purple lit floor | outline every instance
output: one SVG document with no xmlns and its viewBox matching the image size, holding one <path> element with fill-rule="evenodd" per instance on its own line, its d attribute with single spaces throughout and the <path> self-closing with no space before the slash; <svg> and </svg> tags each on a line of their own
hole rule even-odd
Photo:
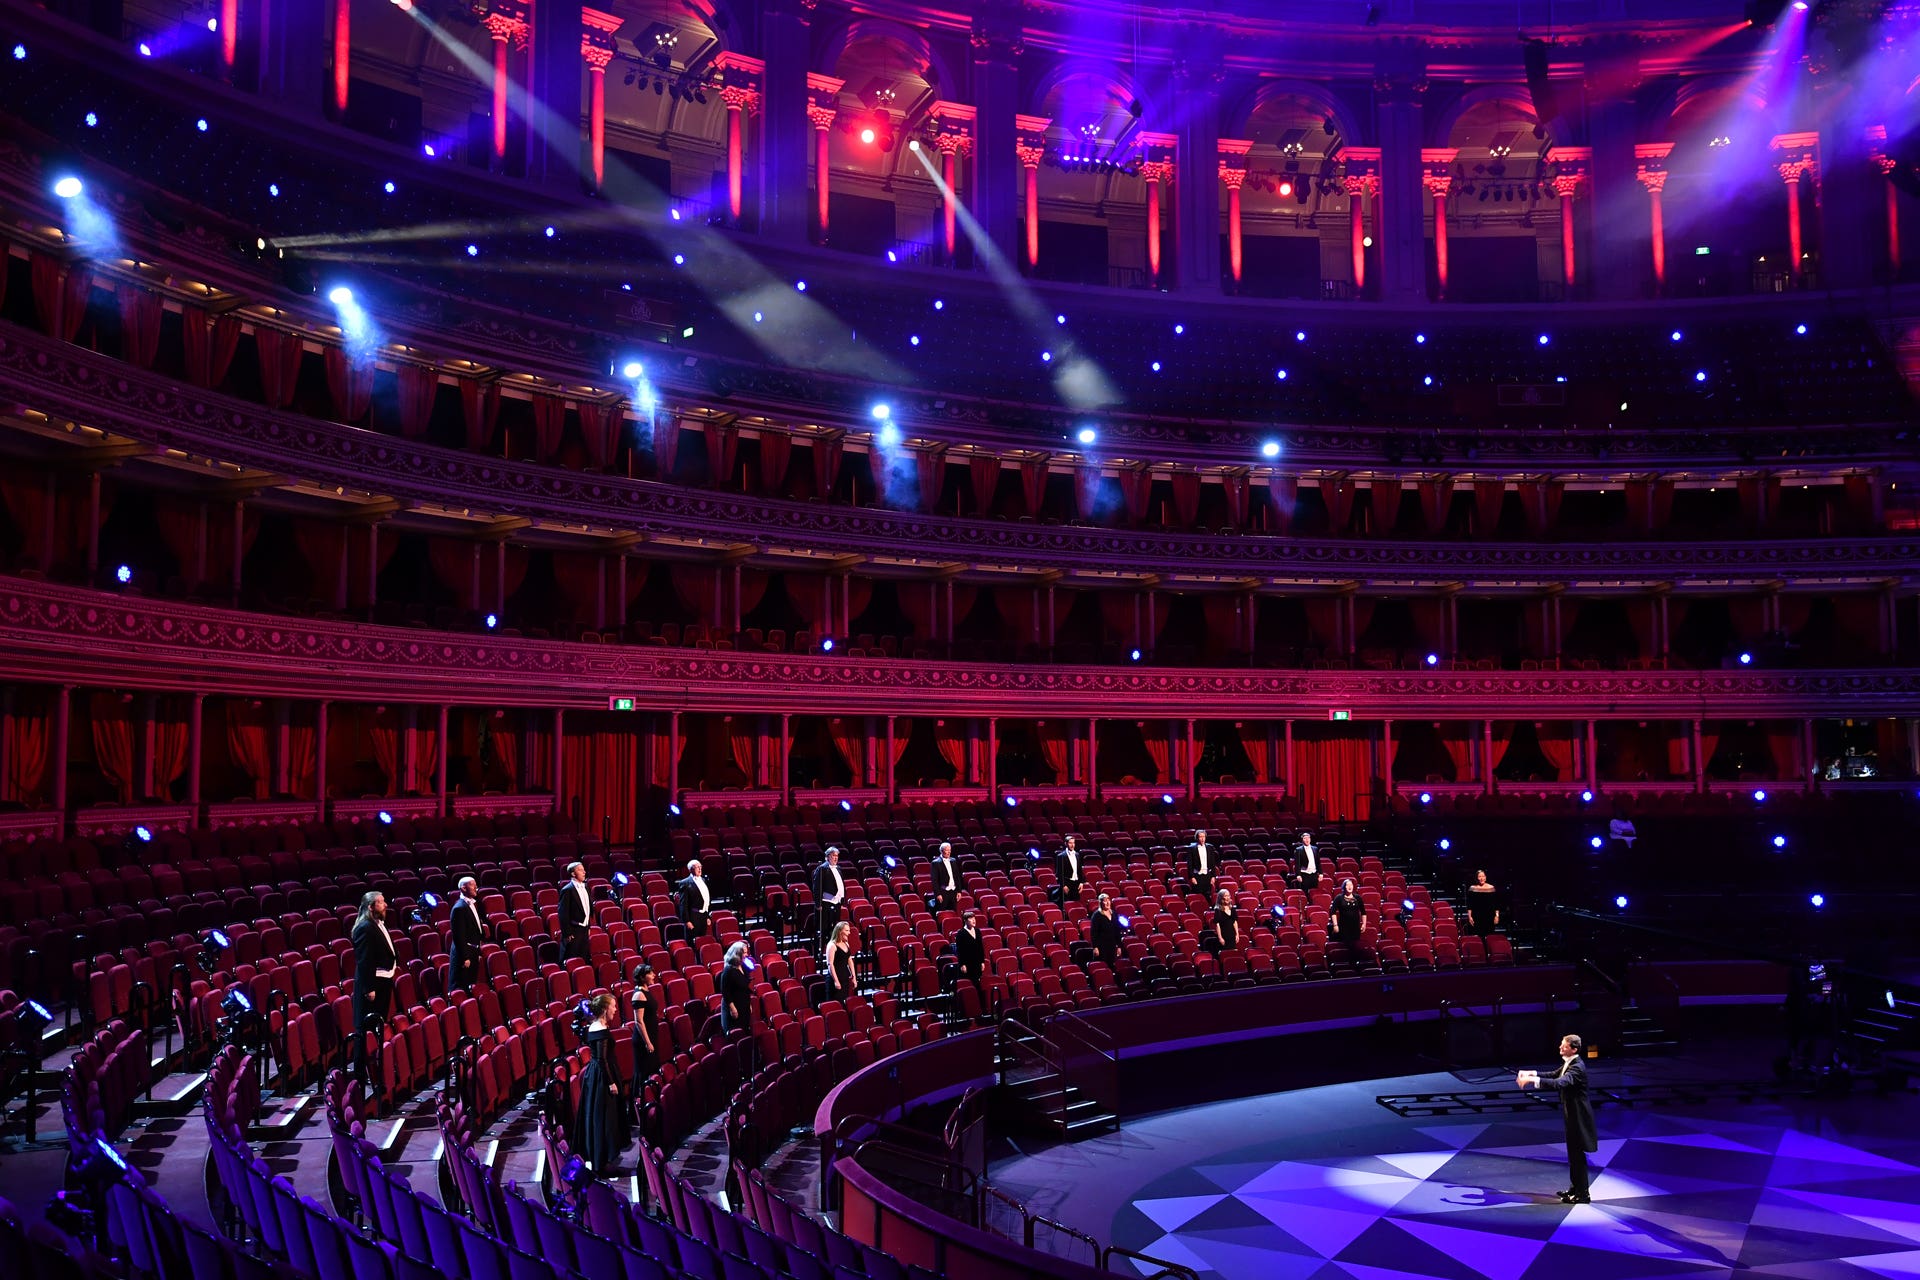
<svg viewBox="0 0 1920 1280">
<path fill-rule="evenodd" d="M 1461 1087 L 1450 1075 L 1424 1075 L 1276 1094 L 1158 1114 L 1129 1123 L 1121 1134 L 996 1161 L 991 1180 L 1039 1212 L 1107 1241 L 1193 1268 L 1205 1280 L 1395 1280 L 1412 1275 L 1462 1280 L 1632 1280 L 1639 1277 L 1758 1275 L 1808 1280 L 1920 1279 L 1920 1097 L 1860 1095 L 1745 1106 L 1603 1111 L 1591 1206 L 1563 1207 L 1552 1196 L 1568 1182 L 1557 1114 L 1542 1113 L 1487 1120 L 1402 1120 L 1375 1103 L 1375 1095 Z M 1636 1080 L 1685 1069 L 1662 1063 Z"/>
</svg>

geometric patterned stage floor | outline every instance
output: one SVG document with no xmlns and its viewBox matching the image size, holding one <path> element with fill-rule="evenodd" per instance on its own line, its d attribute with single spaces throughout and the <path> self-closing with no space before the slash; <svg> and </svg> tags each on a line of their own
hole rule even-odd
<svg viewBox="0 0 1920 1280">
<path fill-rule="evenodd" d="M 1559 1117 L 1549 1112 L 1483 1120 L 1381 1120 L 1373 1095 L 1444 1086 L 1445 1076 L 1370 1082 L 1199 1107 L 1133 1122 L 1107 1153 L 1087 1151 L 1051 1178 L 1074 1189 L 1053 1201 L 1056 1211 L 1081 1201 L 1105 1223 L 1074 1213 L 1063 1219 L 1101 1238 L 1191 1267 L 1206 1280 L 1400 1280 L 1414 1276 L 1467 1280 L 1632 1280 L 1637 1277 L 1779 1276 L 1800 1280 L 1920 1280 L 1920 1107 L 1912 1099 L 1863 1097 L 1665 1111 L 1603 1110 L 1591 1206 L 1561 1206 L 1552 1195 L 1567 1183 Z M 995 1167 L 995 1183 L 1041 1198 L 1053 1149 Z M 1085 1194 L 1115 1173 L 1117 1158 L 1139 1175 L 1117 1203 Z M 1288 1124 L 1288 1113 L 1312 1106 L 1317 1095 L 1330 1095 L 1310 1123 Z"/>
</svg>

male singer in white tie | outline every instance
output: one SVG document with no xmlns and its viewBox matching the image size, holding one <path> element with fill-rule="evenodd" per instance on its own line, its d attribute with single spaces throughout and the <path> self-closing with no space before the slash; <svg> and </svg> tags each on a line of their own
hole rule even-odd
<svg viewBox="0 0 1920 1280">
<path fill-rule="evenodd" d="M 952 845 L 944 841 L 939 845 L 938 854 L 932 865 L 932 890 L 939 900 L 942 910 L 949 911 L 956 909 L 958 898 L 958 887 L 957 868 L 952 858 Z"/>
<path fill-rule="evenodd" d="M 1557 1072 L 1543 1077 L 1538 1071 L 1521 1070 L 1516 1077 L 1516 1086 L 1521 1089 L 1532 1087 L 1557 1092 L 1562 1113 L 1571 1181 L 1569 1188 L 1559 1194 L 1559 1199 L 1566 1204 L 1590 1203 L 1587 1155 L 1598 1149 L 1596 1124 L 1590 1101 L 1587 1076 L 1582 1056 L 1582 1041 L 1578 1035 L 1564 1036 L 1560 1045 L 1561 1067 Z"/>
<path fill-rule="evenodd" d="M 831 846 L 825 850 L 823 863 L 816 869 L 813 879 L 813 890 L 817 907 L 817 928 L 820 945 L 823 949 L 841 918 L 846 895 L 844 876 L 839 867 L 840 850 Z"/>
</svg>

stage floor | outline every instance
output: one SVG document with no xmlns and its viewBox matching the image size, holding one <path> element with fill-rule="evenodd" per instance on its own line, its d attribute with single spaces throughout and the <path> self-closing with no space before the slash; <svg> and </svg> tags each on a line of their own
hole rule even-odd
<svg viewBox="0 0 1920 1280">
<path fill-rule="evenodd" d="M 1638 1277 L 1715 1277 L 1743 1273 L 1807 1280 L 1920 1279 L 1920 1095 L 1855 1095 L 1754 1104 L 1599 1111 L 1600 1143 L 1590 1206 L 1562 1206 L 1553 1195 L 1568 1184 L 1558 1113 L 1438 1120 L 1401 1120 L 1374 1101 L 1378 1095 L 1462 1088 L 1461 1077 L 1436 1073 L 1281 1093 L 1161 1113 L 1131 1121 L 1119 1134 L 995 1160 L 989 1178 L 1033 1210 L 1107 1241 L 1192 1267 L 1206 1280 L 1394 1280 L 1414 1276 L 1467 1280 L 1631 1280 Z M 1596 1085 L 1700 1077 L 1706 1064 L 1671 1062 L 1593 1071 Z M 1722 1064 L 1728 1080 L 1765 1078 L 1766 1057 Z"/>
</svg>

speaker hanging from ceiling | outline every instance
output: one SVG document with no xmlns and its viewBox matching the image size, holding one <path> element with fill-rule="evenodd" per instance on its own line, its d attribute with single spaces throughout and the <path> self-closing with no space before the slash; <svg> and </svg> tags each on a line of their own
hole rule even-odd
<svg viewBox="0 0 1920 1280">
<path fill-rule="evenodd" d="M 1523 38 L 1523 59 L 1527 83 L 1536 118 L 1541 126 L 1546 126 L 1559 115 L 1555 91 L 1550 78 L 1550 58 L 1552 47 L 1548 42 L 1539 39 Z"/>
</svg>

